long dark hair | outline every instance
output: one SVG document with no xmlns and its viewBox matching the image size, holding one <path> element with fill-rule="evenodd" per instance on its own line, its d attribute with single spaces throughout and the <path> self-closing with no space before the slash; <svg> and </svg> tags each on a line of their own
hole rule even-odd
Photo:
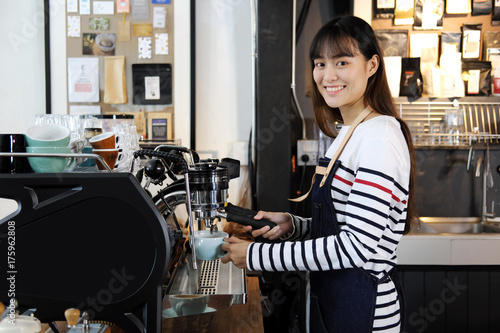
<svg viewBox="0 0 500 333">
<path fill-rule="evenodd" d="M 380 62 L 376 73 L 369 77 L 364 97 L 364 102 L 378 113 L 396 118 L 399 122 L 409 150 L 411 163 L 409 190 L 409 200 L 407 210 L 407 222 L 405 226 L 405 233 L 409 233 L 411 221 L 416 220 L 417 215 L 413 198 L 416 175 L 416 167 L 413 143 L 411 133 L 408 126 L 397 113 L 387 80 L 382 53 L 372 28 L 362 19 L 352 16 L 342 16 L 332 20 L 322 27 L 314 38 L 310 48 L 310 54 L 311 68 L 314 68 L 314 60 L 320 58 L 326 59 L 341 56 L 354 56 L 360 53 L 367 61 L 375 55 L 379 56 Z M 315 119 L 321 131 L 327 136 L 334 137 L 335 133 L 330 125 L 333 121 L 344 122 L 339 109 L 329 107 L 314 83 L 312 97 Z"/>
</svg>

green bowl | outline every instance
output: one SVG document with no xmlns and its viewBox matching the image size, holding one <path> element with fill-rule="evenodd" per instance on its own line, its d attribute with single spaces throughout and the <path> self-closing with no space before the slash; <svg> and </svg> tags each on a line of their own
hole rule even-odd
<svg viewBox="0 0 500 333">
<path fill-rule="evenodd" d="M 68 165 L 70 159 L 66 157 L 28 157 L 29 164 L 36 173 L 58 173 L 64 171 Z M 71 153 L 71 149 L 68 147 L 26 147 L 26 153 L 50 153 L 54 154 L 57 153 L 62 154 Z"/>
</svg>

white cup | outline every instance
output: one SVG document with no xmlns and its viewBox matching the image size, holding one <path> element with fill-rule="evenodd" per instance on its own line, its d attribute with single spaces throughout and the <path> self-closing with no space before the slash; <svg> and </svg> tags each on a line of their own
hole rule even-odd
<svg viewBox="0 0 500 333">
<path fill-rule="evenodd" d="M 169 295 L 169 300 L 172 308 L 178 316 L 198 314 L 205 312 L 208 304 L 209 299 L 209 295 L 194 294 L 196 295 Z"/>
<path fill-rule="evenodd" d="M 225 254 L 221 246 L 225 243 L 223 238 L 228 238 L 229 236 L 226 232 L 220 231 L 214 232 L 211 234 L 209 230 L 198 230 L 194 232 L 194 243 L 196 254 L 197 259 L 206 260 L 214 260 L 223 257 Z"/>
<path fill-rule="evenodd" d="M 131 161 L 133 157 L 133 152 L 132 152 L 128 149 L 119 149 L 119 153 L 116 161 L 114 166 L 114 170 L 120 172 L 125 171 L 129 171 Z"/>
</svg>

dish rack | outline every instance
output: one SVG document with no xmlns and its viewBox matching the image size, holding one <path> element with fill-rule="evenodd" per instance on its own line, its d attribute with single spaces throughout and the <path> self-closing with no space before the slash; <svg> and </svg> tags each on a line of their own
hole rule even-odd
<svg viewBox="0 0 500 333">
<path fill-rule="evenodd" d="M 487 144 L 496 144 L 500 143 L 500 101 L 496 98 L 489 98 L 471 101 L 467 100 L 458 102 L 458 100 L 425 100 L 411 101 L 396 99 L 395 104 L 400 115 L 408 124 L 412 133 L 414 145 L 417 147 L 444 147 L 448 148 L 453 147 L 458 148 L 478 143 Z M 463 126 L 462 131 L 458 134 L 450 134 L 446 132 L 445 117 L 447 109 L 459 109 L 463 114 Z"/>
</svg>

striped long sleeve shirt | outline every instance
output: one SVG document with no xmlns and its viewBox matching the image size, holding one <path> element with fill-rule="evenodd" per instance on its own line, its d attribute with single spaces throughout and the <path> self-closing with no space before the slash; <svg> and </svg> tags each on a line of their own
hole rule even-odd
<svg viewBox="0 0 500 333">
<path fill-rule="evenodd" d="M 310 219 L 293 216 L 294 230 L 287 240 L 279 243 L 252 243 L 247 253 L 247 265 L 250 270 L 277 271 L 314 271 L 361 267 L 376 278 L 380 278 L 397 264 L 396 250 L 403 233 L 406 217 L 410 171 L 410 159 L 407 145 L 397 120 L 388 116 L 377 116 L 358 125 L 339 158 L 341 164 L 335 175 L 330 187 L 337 218 L 341 231 L 338 235 L 314 239 L 310 239 Z M 400 318 L 398 296 L 393 282 L 379 283 L 374 325 L 374 331 L 385 332 L 398 331 Z M 344 126 L 326 154 L 327 157 L 332 157 L 349 126 Z"/>
</svg>

